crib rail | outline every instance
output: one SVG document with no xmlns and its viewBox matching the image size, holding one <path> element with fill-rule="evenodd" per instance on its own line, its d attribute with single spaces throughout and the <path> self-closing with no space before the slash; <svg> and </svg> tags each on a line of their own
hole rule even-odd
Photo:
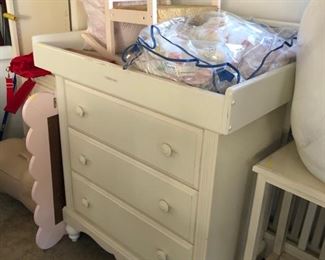
<svg viewBox="0 0 325 260">
<path fill-rule="evenodd" d="M 135 24 L 146 25 L 156 24 L 158 21 L 158 6 L 159 0 L 148 0 L 144 1 L 132 0 L 105 0 L 106 23 L 107 45 L 107 51 L 111 54 L 115 55 L 115 40 L 114 23 L 118 22 Z M 124 9 L 120 9 L 114 8 L 114 3 L 130 3 L 131 6 L 135 2 L 140 3 L 145 3 L 147 7 L 145 11 L 140 10 Z M 210 0 L 210 4 L 213 6 L 218 6 L 220 9 L 220 4 L 221 0 Z M 163 4 L 171 5 L 173 1 L 169 0 L 164 0 Z"/>
<path fill-rule="evenodd" d="M 301 260 L 325 260 L 325 209 L 303 199 L 281 191 L 276 189 L 273 199 L 272 212 L 266 237 L 274 243 L 274 252 L 277 253 L 281 251 L 276 245 L 280 245 L 283 240 L 286 240 L 284 251 Z"/>
</svg>

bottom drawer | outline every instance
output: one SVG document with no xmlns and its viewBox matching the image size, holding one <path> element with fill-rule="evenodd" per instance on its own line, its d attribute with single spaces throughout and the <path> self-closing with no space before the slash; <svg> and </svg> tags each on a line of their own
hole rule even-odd
<svg viewBox="0 0 325 260">
<path fill-rule="evenodd" d="M 83 177 L 73 174 L 73 188 L 74 206 L 77 211 L 113 239 L 130 250 L 142 260 L 191 260 L 192 256 L 193 246 L 165 229 L 160 229 L 149 219 L 140 215 L 134 210 L 123 204 L 119 201 L 96 186 L 86 181 Z"/>
</svg>

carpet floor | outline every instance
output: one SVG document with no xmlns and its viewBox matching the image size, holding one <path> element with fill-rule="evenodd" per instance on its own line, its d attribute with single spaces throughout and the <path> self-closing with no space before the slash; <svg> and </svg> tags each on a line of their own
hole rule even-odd
<svg viewBox="0 0 325 260">
<path fill-rule="evenodd" d="M 42 250 L 37 247 L 35 243 L 35 235 L 37 231 L 37 227 L 34 223 L 32 214 L 22 204 L 8 196 L 0 193 L 0 260 L 54 260 L 58 259 L 63 260 L 99 260 L 103 259 L 108 260 L 114 260 L 115 258 L 100 247 L 89 237 L 84 234 L 83 233 L 77 243 L 73 243 L 66 235 L 54 248 L 47 250 Z"/>
</svg>

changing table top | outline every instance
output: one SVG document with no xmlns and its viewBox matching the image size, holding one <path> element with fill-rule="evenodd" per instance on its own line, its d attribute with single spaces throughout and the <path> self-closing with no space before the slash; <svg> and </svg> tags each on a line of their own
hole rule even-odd
<svg viewBox="0 0 325 260">
<path fill-rule="evenodd" d="M 85 44 L 81 36 L 81 32 L 66 33 L 38 36 L 33 38 L 33 44 L 35 64 L 39 67 L 50 71 L 55 75 L 92 88 L 99 91 L 151 110 L 198 127 L 222 134 L 228 135 L 286 104 L 292 99 L 295 74 L 295 64 L 290 64 L 228 88 L 224 95 L 192 87 L 137 71 L 125 70 L 120 66 L 71 50 L 82 50 Z"/>
</svg>

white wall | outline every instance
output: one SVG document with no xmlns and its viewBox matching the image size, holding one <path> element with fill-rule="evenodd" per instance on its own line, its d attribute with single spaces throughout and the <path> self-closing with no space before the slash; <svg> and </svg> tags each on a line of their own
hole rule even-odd
<svg viewBox="0 0 325 260">
<path fill-rule="evenodd" d="M 251 17 L 277 20 L 281 21 L 294 22 L 300 22 L 301 17 L 304 10 L 309 0 L 221 0 L 222 4 L 222 9 L 233 12 L 239 15 Z M 186 4 L 190 3 L 203 4 L 208 4 L 211 0 L 174 0 L 175 3 L 182 3 Z"/>
<path fill-rule="evenodd" d="M 17 26 L 20 49 L 21 53 L 24 54 L 30 53 L 32 50 L 32 46 L 31 37 L 38 34 L 55 33 L 70 31 L 69 9 L 69 0 L 11 0 L 15 2 L 14 3 L 15 15 L 18 17 L 17 22 Z"/>
</svg>

